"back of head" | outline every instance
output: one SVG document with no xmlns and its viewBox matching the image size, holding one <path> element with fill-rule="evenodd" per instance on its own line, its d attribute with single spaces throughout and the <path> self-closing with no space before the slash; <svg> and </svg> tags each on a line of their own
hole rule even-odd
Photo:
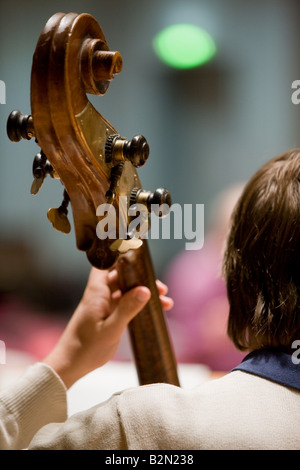
<svg viewBox="0 0 300 470">
<path fill-rule="evenodd" d="M 289 350 L 294 339 L 300 339 L 300 149 L 295 149 L 275 158 L 263 166 L 251 179 L 246 186 L 233 212 L 230 231 L 224 256 L 223 269 L 226 282 L 230 310 L 228 324 L 228 335 L 240 350 L 268 347 L 278 347 Z"/>
</svg>

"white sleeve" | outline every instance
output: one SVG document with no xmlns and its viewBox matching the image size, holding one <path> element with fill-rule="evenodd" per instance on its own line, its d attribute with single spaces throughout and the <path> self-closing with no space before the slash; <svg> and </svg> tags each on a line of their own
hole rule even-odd
<svg viewBox="0 0 300 470">
<path fill-rule="evenodd" d="M 59 377 L 47 364 L 37 363 L 27 369 L 24 375 L 14 384 L 0 392 L 0 450 L 17 450 L 26 448 L 37 431 L 46 424 L 53 422 L 64 422 L 67 418 L 67 406 L 66 389 L 63 383 Z"/>
</svg>

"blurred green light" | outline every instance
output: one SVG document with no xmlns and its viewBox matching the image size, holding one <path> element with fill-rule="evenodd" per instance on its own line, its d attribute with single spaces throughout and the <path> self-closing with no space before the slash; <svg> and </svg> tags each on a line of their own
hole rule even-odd
<svg viewBox="0 0 300 470">
<path fill-rule="evenodd" d="M 176 24 L 168 27 L 159 32 L 153 42 L 154 48 L 159 58 L 167 64 L 175 68 L 186 69 L 199 66 L 209 61 L 216 53 L 216 47 L 214 42 L 210 35 L 204 30 L 192 24 Z"/>
</svg>

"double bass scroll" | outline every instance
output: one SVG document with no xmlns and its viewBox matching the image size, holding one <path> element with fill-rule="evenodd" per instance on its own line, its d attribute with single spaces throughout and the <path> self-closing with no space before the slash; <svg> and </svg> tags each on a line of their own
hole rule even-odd
<svg viewBox="0 0 300 470">
<path fill-rule="evenodd" d="M 155 283 L 155 274 L 146 240 L 124 231 L 124 227 L 129 227 L 131 218 L 128 211 L 130 204 L 141 204 L 148 210 L 151 201 L 170 204 L 170 196 L 167 190 L 143 191 L 136 169 L 147 162 L 150 149 L 145 138 L 140 135 L 127 139 L 121 137 L 114 127 L 96 110 L 87 97 L 88 93 L 105 95 L 114 76 L 122 70 L 122 55 L 116 51 L 110 51 L 101 27 L 90 14 L 58 13 L 50 18 L 41 33 L 33 57 L 31 76 L 31 115 L 23 115 L 18 111 L 13 111 L 8 119 L 7 130 L 9 138 L 13 141 L 34 138 L 41 149 L 34 163 L 32 193 L 36 194 L 41 188 L 44 178 L 48 175 L 61 180 L 64 188 L 64 197 L 60 208 L 48 210 L 48 217 L 55 229 L 68 233 L 70 229 L 67 206 L 71 204 L 77 248 L 85 252 L 91 265 L 99 269 L 117 268 L 123 292 L 137 285 L 144 284 L 151 290 L 152 296 L 147 305 L 129 325 L 130 336 L 140 384 L 163 382 L 179 385 L 176 363 Z M 97 209 L 103 205 L 116 214 L 114 227 L 110 227 L 109 236 L 101 237 L 97 232 L 98 223 L 106 217 Z"/>
</svg>

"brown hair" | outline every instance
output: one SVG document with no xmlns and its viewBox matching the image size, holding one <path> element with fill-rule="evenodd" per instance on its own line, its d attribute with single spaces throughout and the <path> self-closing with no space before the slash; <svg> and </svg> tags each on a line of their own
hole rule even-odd
<svg viewBox="0 0 300 470">
<path fill-rule="evenodd" d="M 275 158 L 259 169 L 246 186 L 233 212 L 230 231 L 224 256 L 223 270 L 227 286 L 227 291 L 230 308 L 228 323 L 228 334 L 238 349 L 256 349 L 264 347 L 277 347 L 289 349 L 293 340 L 300 339 L 300 149 L 295 149 Z"/>
</svg>

